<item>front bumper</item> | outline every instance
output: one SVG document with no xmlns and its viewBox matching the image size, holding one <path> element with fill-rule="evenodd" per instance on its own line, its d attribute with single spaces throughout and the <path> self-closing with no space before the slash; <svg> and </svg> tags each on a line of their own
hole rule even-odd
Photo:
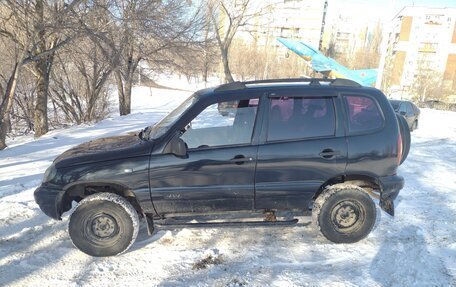
<svg viewBox="0 0 456 287">
<path fill-rule="evenodd" d="M 63 193 L 61 189 L 57 187 L 44 183 L 34 191 L 34 195 L 35 201 L 39 206 L 42 211 L 48 216 L 55 219 L 61 220 L 60 204 Z"/>
<path fill-rule="evenodd" d="M 394 216 L 394 201 L 398 195 L 400 191 L 404 186 L 404 178 L 401 176 L 395 175 L 393 176 L 379 177 L 379 182 L 382 189 L 380 196 L 380 207 L 386 212 L 392 216 Z"/>
</svg>

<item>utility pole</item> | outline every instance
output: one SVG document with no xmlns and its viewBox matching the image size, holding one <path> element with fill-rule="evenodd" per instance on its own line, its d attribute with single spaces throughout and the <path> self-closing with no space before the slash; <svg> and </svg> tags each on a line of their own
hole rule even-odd
<svg viewBox="0 0 456 287">
<path fill-rule="evenodd" d="M 324 5 L 322 21 L 320 36 L 320 38 L 318 50 L 321 51 L 322 51 L 322 45 L 324 32 L 326 17 L 328 2 L 329 1 L 325 0 Z"/>
</svg>

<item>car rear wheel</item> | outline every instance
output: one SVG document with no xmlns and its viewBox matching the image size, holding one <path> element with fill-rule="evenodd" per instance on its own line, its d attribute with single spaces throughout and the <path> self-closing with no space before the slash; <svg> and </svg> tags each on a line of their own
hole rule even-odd
<svg viewBox="0 0 456 287">
<path fill-rule="evenodd" d="M 347 187 L 335 187 L 326 189 L 323 193 L 319 195 L 315 202 L 312 212 L 313 222 L 325 237 L 329 240 L 336 243 L 353 243 L 359 241 L 367 236 L 371 232 L 376 220 L 376 211 L 375 204 L 367 193 L 361 188 L 353 186 Z"/>
<path fill-rule="evenodd" d="M 83 252 L 89 255 L 98 257 L 111 256 L 125 252 L 134 242 L 138 233 L 139 225 L 139 218 L 137 212 L 129 202 L 124 198 L 116 194 L 108 193 L 101 193 L 88 196 L 82 200 L 70 218 L 69 225 L 69 235 L 74 245 Z"/>
</svg>

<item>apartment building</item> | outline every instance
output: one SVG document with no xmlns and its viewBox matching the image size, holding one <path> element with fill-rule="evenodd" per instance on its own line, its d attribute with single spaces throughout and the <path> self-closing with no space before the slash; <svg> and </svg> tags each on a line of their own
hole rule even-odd
<svg viewBox="0 0 456 287">
<path fill-rule="evenodd" d="M 368 47 L 374 41 L 378 41 L 382 39 L 374 39 L 374 37 L 380 37 L 381 29 L 379 18 L 374 18 L 367 20 L 366 19 L 353 14 L 338 14 L 334 17 L 328 20 L 332 22 L 330 23 L 326 30 L 326 35 L 334 45 L 335 54 L 349 55 L 348 56 L 352 55 L 361 49 Z"/>
<path fill-rule="evenodd" d="M 322 39 L 325 23 L 325 15 L 328 3 L 327 0 L 266 0 L 262 2 L 265 7 L 268 7 L 269 13 L 263 13 L 254 18 L 250 26 L 241 28 L 237 36 L 248 42 L 254 41 L 258 46 L 264 46 L 275 47 L 281 49 L 282 47 L 280 43 L 275 40 L 279 37 L 286 38 L 300 39 L 308 43 L 318 49 L 322 44 Z"/>
<path fill-rule="evenodd" d="M 393 89 L 405 91 L 411 88 L 415 81 L 419 78 L 420 74 L 432 71 L 436 75 L 440 78 L 445 87 L 452 89 L 456 92 L 456 8 L 404 7 L 393 19 L 392 30 L 389 36 L 384 71 L 389 74 L 389 77 L 384 77 L 382 81 L 389 81 L 388 85 L 392 86 Z"/>
</svg>

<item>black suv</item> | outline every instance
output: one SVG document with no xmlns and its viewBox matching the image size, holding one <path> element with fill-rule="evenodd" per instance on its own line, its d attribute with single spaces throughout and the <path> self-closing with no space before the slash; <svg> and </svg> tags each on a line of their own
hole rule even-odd
<svg viewBox="0 0 456 287">
<path fill-rule="evenodd" d="M 74 244 L 85 253 L 95 256 L 110 256 L 126 251 L 134 241 L 138 232 L 140 217 L 144 218 L 150 235 L 156 224 L 244 224 L 292 224 L 298 222 L 293 216 L 311 214 L 315 224 L 327 239 L 337 243 L 349 243 L 358 241 L 368 235 L 375 223 L 376 209 L 372 198 L 377 198 L 382 209 L 393 216 L 394 208 L 393 202 L 404 184 L 403 178 L 397 175 L 398 166 L 405 160 L 410 144 L 410 134 L 403 117 L 396 115 L 383 93 L 377 89 L 363 87 L 352 81 L 341 79 L 286 79 L 231 83 L 198 91 L 159 122 L 137 133 L 91 141 L 73 148 L 60 155 L 46 171 L 42 185 L 35 192 L 35 200 L 46 215 L 56 219 L 71 208 L 73 200 L 79 203 L 70 217 L 69 234 Z M 254 215 L 265 217 L 258 220 L 245 220 Z M 188 222 L 195 218 L 199 219 L 198 223 Z"/>
</svg>

